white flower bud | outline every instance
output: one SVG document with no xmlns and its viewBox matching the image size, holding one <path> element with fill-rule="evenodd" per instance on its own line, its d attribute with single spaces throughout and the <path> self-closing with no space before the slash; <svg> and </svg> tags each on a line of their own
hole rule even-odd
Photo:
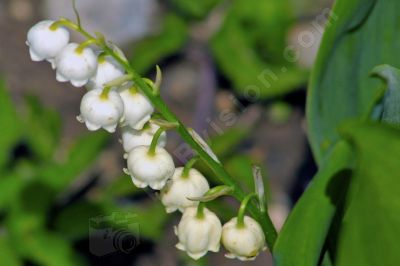
<svg viewBox="0 0 400 266">
<path fill-rule="evenodd" d="M 83 97 L 81 101 L 80 110 L 81 114 L 78 117 L 78 121 L 85 123 L 88 129 L 92 131 L 97 130 L 100 128 L 104 128 L 106 130 L 111 133 L 114 132 L 118 124 L 121 119 L 123 114 L 124 106 L 121 98 L 118 92 L 112 90 L 108 92 L 107 96 L 102 96 L 102 90 L 91 90 L 86 93 Z"/>
<path fill-rule="evenodd" d="M 70 81 L 73 86 L 78 87 L 84 86 L 88 81 L 96 73 L 97 65 L 97 58 L 95 54 L 92 49 L 88 47 L 84 48 L 81 52 L 77 51 L 79 45 L 76 43 L 71 43 L 62 49 L 55 59 L 55 63 L 57 70 L 56 77 L 57 81 L 61 82 L 65 82 Z"/>
<path fill-rule="evenodd" d="M 260 225 L 252 218 L 248 216 L 244 216 L 244 227 L 237 227 L 237 218 L 233 218 L 223 226 L 222 233 L 222 243 L 228 252 L 225 256 L 229 258 L 237 258 L 243 261 L 250 260 L 254 260 L 258 253 L 266 248 L 265 243 L 265 239 L 264 234 Z"/>
<path fill-rule="evenodd" d="M 122 142 L 124 150 L 128 153 L 135 148 L 139 146 L 150 146 L 155 133 L 160 127 L 152 123 L 147 127 L 145 127 L 141 130 L 136 130 L 127 126 L 122 128 Z M 157 145 L 160 147 L 165 147 L 166 143 L 166 132 L 164 131 L 161 135 L 158 141 Z"/>
<path fill-rule="evenodd" d="M 165 149 L 157 146 L 154 155 L 148 154 L 150 146 L 138 146 L 129 152 L 127 160 L 128 170 L 133 182 L 137 187 L 142 188 L 149 186 L 153 189 L 158 190 L 162 189 L 169 178 L 171 178 L 175 170 L 173 159 Z"/>
<path fill-rule="evenodd" d="M 106 57 L 100 57 L 98 60 L 98 65 L 96 73 L 89 81 L 87 85 L 88 89 L 102 89 L 104 86 L 104 84 L 114 80 L 124 75 L 124 70 L 112 57 L 108 56 Z"/>
<path fill-rule="evenodd" d="M 175 232 L 179 239 L 179 243 L 175 246 L 181 250 L 186 251 L 188 255 L 194 259 L 198 259 L 203 256 L 209 251 L 218 252 L 220 247 L 220 242 L 222 227 L 219 219 L 214 213 L 205 208 L 204 207 L 203 217 L 197 217 L 197 207 L 188 207 L 184 212 L 180 222 L 177 228 L 175 228 Z"/>
<path fill-rule="evenodd" d="M 129 126 L 137 130 L 142 129 L 145 123 L 150 120 L 151 116 L 154 111 L 153 107 L 147 98 L 139 92 L 131 89 L 125 89 L 120 92 L 120 94 L 123 100 L 125 106 L 124 119 L 124 124 Z"/>
<path fill-rule="evenodd" d="M 182 213 L 185 208 L 198 205 L 198 202 L 190 200 L 187 198 L 196 197 L 200 197 L 204 195 L 209 189 L 209 185 L 207 180 L 200 172 L 192 168 L 189 172 L 187 177 L 182 175 L 184 168 L 180 167 L 176 168 L 175 172 L 172 178 L 162 190 L 160 195 L 162 203 L 166 206 L 167 213 L 175 212 L 178 208 Z"/>
<path fill-rule="evenodd" d="M 53 64 L 55 56 L 68 44 L 70 38 L 70 34 L 68 30 L 62 27 L 58 27 L 54 30 L 49 27 L 55 22 L 51 20 L 45 20 L 36 24 L 28 31 L 26 43 L 29 47 L 30 56 L 33 61 L 38 61 L 47 60 Z"/>
</svg>

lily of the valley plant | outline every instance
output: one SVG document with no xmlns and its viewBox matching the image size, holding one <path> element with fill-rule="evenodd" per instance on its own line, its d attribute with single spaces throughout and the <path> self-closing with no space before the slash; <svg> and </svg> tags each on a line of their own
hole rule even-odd
<svg viewBox="0 0 400 266">
<path fill-rule="evenodd" d="M 140 77 L 130 65 L 120 50 L 100 34 L 92 35 L 83 29 L 80 24 L 66 19 L 55 21 L 47 20 L 39 22 L 30 29 L 26 38 L 32 61 L 48 60 L 56 72 L 56 79 L 61 82 L 68 82 L 77 87 L 86 87 L 87 91 L 81 100 L 80 113 L 77 119 L 86 125 L 90 131 L 103 129 L 113 134 L 119 126 L 122 133 L 121 141 L 124 149 L 127 166 L 124 170 L 131 178 L 134 185 L 140 188 L 149 187 L 160 192 L 161 201 L 169 214 L 176 211 L 182 212 L 182 218 L 175 230 L 178 239 L 176 247 L 195 259 L 199 259 L 209 251 L 219 252 L 221 242 L 227 252 L 226 257 L 244 260 L 252 260 L 268 245 L 271 250 L 276 237 L 276 232 L 266 211 L 263 192 L 256 187 L 256 193 L 246 195 L 226 172 L 216 156 L 196 132 L 182 124 L 161 99 L 159 92 L 162 71 L 157 67 L 156 82 Z M 176 130 L 191 147 L 196 155 L 183 167 L 176 168 L 172 156 L 164 149 L 167 130 Z M 235 197 L 241 204 L 237 217 L 222 225 L 217 215 L 205 207 L 206 202 L 224 195 Z M 203 160 L 221 181 L 221 185 L 211 188 L 205 176 L 192 167 L 197 160 Z M 87 39 L 81 43 L 70 42 L 69 29 L 80 33 Z M 256 186 L 263 186 L 260 178 L 256 176 Z"/>
</svg>

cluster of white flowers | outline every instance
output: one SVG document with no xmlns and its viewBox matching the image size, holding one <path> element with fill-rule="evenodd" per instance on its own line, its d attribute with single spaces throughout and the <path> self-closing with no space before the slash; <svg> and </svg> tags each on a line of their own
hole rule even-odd
<svg viewBox="0 0 400 266">
<path fill-rule="evenodd" d="M 150 121 L 154 109 L 150 101 L 135 87 L 133 83 L 122 79 L 125 75 L 125 70 L 116 60 L 102 51 L 93 50 L 90 46 L 91 42 L 85 42 L 81 44 L 70 42 L 70 35 L 67 29 L 50 20 L 37 23 L 28 31 L 27 42 L 32 60 L 37 61 L 48 60 L 56 71 L 56 79 L 61 82 L 70 81 L 72 85 L 78 87 L 85 86 L 88 90 L 81 100 L 79 121 L 86 124 L 87 128 L 92 131 L 102 128 L 111 133 L 115 132 L 118 126 L 121 126 L 122 136 L 121 142 L 126 153 L 124 157 L 127 161 L 126 173 L 130 175 L 134 185 L 140 188 L 149 187 L 160 192 L 161 201 L 165 206 L 168 213 L 178 210 L 183 213 L 181 221 L 175 230 L 180 242 L 175 247 L 187 252 L 192 258 L 197 259 L 204 255 L 209 251 L 218 252 L 221 242 L 229 252 L 228 257 L 235 257 L 242 260 L 253 259 L 265 246 L 264 234 L 259 224 L 251 218 L 246 216 L 242 224 L 237 223 L 235 218 L 222 226 L 218 217 L 200 203 L 192 199 L 204 196 L 210 187 L 206 178 L 189 164 L 185 167 L 175 168 L 174 162 L 171 156 L 164 148 L 166 144 L 166 134 L 160 126 Z M 119 84 L 116 80 L 122 80 Z"/>
</svg>

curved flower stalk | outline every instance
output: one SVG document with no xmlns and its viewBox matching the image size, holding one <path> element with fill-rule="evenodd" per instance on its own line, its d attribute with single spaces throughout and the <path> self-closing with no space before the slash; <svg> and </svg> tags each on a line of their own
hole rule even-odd
<svg viewBox="0 0 400 266">
<path fill-rule="evenodd" d="M 243 261 L 254 260 L 259 253 L 265 249 L 265 238 L 261 227 L 257 221 L 250 217 L 245 215 L 245 210 L 249 201 L 252 197 L 256 197 L 256 194 L 249 194 L 242 202 L 239 212 L 237 217 L 233 218 L 225 224 L 222 229 L 222 239 L 221 241 L 225 248 L 228 252 L 225 256 L 229 258 L 236 258 Z"/>
<path fill-rule="evenodd" d="M 114 131 L 117 125 L 130 127 L 135 130 L 142 130 L 143 126 L 149 121 L 154 111 L 158 112 L 162 122 L 156 124 L 161 127 L 154 133 L 151 143 L 147 140 L 140 143 L 130 150 L 127 157 L 128 173 L 130 174 L 135 185 L 139 187 L 149 186 L 157 190 L 163 189 L 166 183 L 173 177 L 176 170 L 172 159 L 168 152 L 158 144 L 163 132 L 168 129 L 174 129 L 189 146 L 194 150 L 197 155 L 214 173 L 219 179 L 222 184 L 223 190 L 214 188 L 202 195 L 208 188 L 208 184 L 204 182 L 203 177 L 199 177 L 193 168 L 193 182 L 188 186 L 180 184 L 177 192 L 190 186 L 193 193 L 184 192 L 188 200 L 207 201 L 228 193 L 239 201 L 246 201 L 245 205 L 249 213 L 262 230 L 268 247 L 272 250 L 276 237 L 276 231 L 262 203 L 258 205 L 254 201 L 250 201 L 247 195 L 227 172 L 212 151 L 196 132 L 186 127 L 168 107 L 160 96 L 159 90 L 161 79 L 161 71 L 157 66 L 157 77 L 154 83 L 148 79 L 140 77 L 131 66 L 119 48 L 105 40 L 101 34 L 91 35 L 78 24 L 66 19 L 61 19 L 48 26 L 50 30 L 56 30 L 61 27 L 74 30 L 82 34 L 88 40 L 78 45 L 67 44 L 64 48 L 75 47 L 70 51 L 56 55 L 56 64 L 58 73 L 64 77 L 63 81 L 69 80 L 76 86 L 83 86 L 90 80 L 97 79 L 99 88 L 89 91 L 88 95 L 93 95 L 94 103 L 98 106 L 104 106 L 104 108 L 96 108 L 92 110 L 84 108 L 81 111 L 81 121 L 85 122 L 92 131 L 102 127 L 110 132 Z M 116 79 L 109 81 L 109 77 L 96 76 L 100 73 L 109 74 L 109 71 L 97 71 L 98 58 L 93 58 L 89 45 L 99 51 L 101 56 L 112 59 L 116 69 L 115 73 Z M 167 203 L 171 210 L 180 209 L 185 213 L 189 209 L 197 208 L 199 216 L 195 219 L 191 216 L 195 224 L 200 221 L 204 203 L 189 204 L 186 199 L 173 197 L 172 201 Z M 204 246 L 199 250 L 194 246 L 188 247 L 183 232 L 179 247 L 186 250 L 196 258 L 202 256 L 208 250 L 216 251 L 219 246 L 213 239 L 211 246 Z M 90 57 L 90 70 L 80 73 L 76 68 L 82 67 L 81 63 L 83 55 Z M 140 95 L 138 111 L 132 109 L 132 96 Z M 71 66 L 73 71 L 68 73 L 68 63 L 79 62 L 78 66 Z M 200 238 L 204 237 L 203 233 L 207 233 L 211 231 L 198 232 Z M 247 257 L 239 254 L 238 258 Z M 120 88 L 126 88 L 121 93 Z M 208 193 L 216 191 L 215 195 Z M 182 175 L 178 171 L 177 176 Z M 126 90 L 127 84 L 130 89 Z M 108 83 L 103 83 L 106 79 Z"/>
</svg>

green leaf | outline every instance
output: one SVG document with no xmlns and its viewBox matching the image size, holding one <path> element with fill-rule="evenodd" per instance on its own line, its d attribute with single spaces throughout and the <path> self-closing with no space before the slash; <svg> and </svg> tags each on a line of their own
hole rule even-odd
<svg viewBox="0 0 400 266">
<path fill-rule="evenodd" d="M 80 201 L 63 209 L 55 218 L 54 222 L 54 226 L 57 231 L 58 232 L 63 235 L 64 238 L 72 241 L 77 240 L 84 238 L 88 236 L 88 223 L 90 219 L 97 216 L 103 212 L 103 208 L 98 204 L 86 201 Z"/>
<path fill-rule="evenodd" d="M 1 253 L 0 262 L 2 265 L 13 266 L 22 266 L 23 264 L 22 260 L 18 256 L 18 255 L 12 247 L 9 242 L 6 235 L 0 235 L 0 249 Z"/>
<path fill-rule="evenodd" d="M 356 265 L 370 266 L 383 265 L 400 265 L 400 244 L 399 240 L 400 232 L 400 166 L 399 162 L 400 146 L 400 131 L 381 124 L 354 124 L 343 127 L 341 132 L 355 148 L 357 164 L 352 180 L 347 203 L 348 208 L 345 213 L 340 231 L 336 260 L 334 264 L 339 266 Z"/>
<path fill-rule="evenodd" d="M 44 108 L 36 96 L 30 96 L 26 97 L 26 102 L 27 116 L 24 125 L 24 135 L 28 142 L 29 146 L 33 151 L 40 158 L 46 160 L 53 155 L 59 141 L 60 133 L 60 127 L 61 123 L 60 118 L 58 113 L 52 110 Z"/>
<path fill-rule="evenodd" d="M 72 181 L 92 164 L 98 157 L 105 146 L 109 137 L 108 133 L 101 131 L 86 134 L 77 139 L 70 151 L 67 160 L 61 164 L 49 163 L 42 168 L 39 173 L 39 177 L 47 184 L 58 190 L 63 190 Z"/>
<path fill-rule="evenodd" d="M 352 160 L 352 154 L 348 145 L 344 142 L 339 142 L 322 164 L 317 174 L 313 179 L 309 186 L 294 207 L 278 236 L 273 252 L 275 264 L 278 266 L 316 266 L 322 254 L 321 253 L 337 207 L 338 202 L 350 175 L 348 169 Z M 350 265 L 359 265 L 357 264 L 347 264 Z"/>
<path fill-rule="evenodd" d="M 400 2 L 396 0 L 384 0 L 380 1 L 372 0 L 337 0 L 333 11 L 333 15 L 327 26 L 312 74 L 308 93 L 307 114 L 310 140 L 315 158 L 319 163 L 339 138 L 336 128 L 343 122 L 350 118 L 361 117 L 366 115 L 375 99 L 380 87 L 379 81 L 369 77 L 369 72 L 376 66 L 382 64 L 389 64 L 395 67 L 400 67 L 400 37 L 398 33 L 399 21 L 398 11 L 400 7 Z"/>
<path fill-rule="evenodd" d="M 96 159 L 97 159 L 103 149 L 107 143 L 109 139 L 109 134 L 103 131 L 99 131 L 97 132 L 93 132 L 84 135 L 77 140 L 70 151 L 69 158 L 65 164 L 64 167 L 69 171 L 69 175 L 77 175 L 86 168 Z"/>
<path fill-rule="evenodd" d="M 239 0 L 232 2 L 220 30 L 213 38 L 211 43 L 213 52 L 219 67 L 223 72 L 233 83 L 235 88 L 238 92 L 247 96 L 250 94 L 258 98 L 268 98 L 284 94 L 297 88 L 302 84 L 306 82 L 307 77 L 306 72 L 297 68 L 296 66 L 284 59 L 284 53 L 286 42 L 286 35 L 292 20 L 290 9 L 287 1 L 277 0 L 270 1 L 248 0 Z"/>
<path fill-rule="evenodd" d="M 207 13 L 221 0 L 207 0 L 197 1 L 177 0 L 172 0 L 170 1 L 174 9 L 176 9 L 179 13 L 184 15 L 184 16 L 189 18 L 200 19 L 207 15 Z"/>
<path fill-rule="evenodd" d="M 382 79 L 386 83 L 387 87 L 386 93 L 383 98 L 381 116 L 381 120 L 387 123 L 394 125 L 400 125 L 400 70 L 396 68 L 392 67 L 388 65 L 381 65 L 376 67 L 372 71 L 372 75 L 376 76 Z"/>
<path fill-rule="evenodd" d="M 77 257 L 69 243 L 63 239 L 62 235 L 45 231 L 37 231 L 32 234 L 24 236 L 24 243 L 20 244 L 25 247 L 25 256 L 29 259 L 41 265 L 49 265 L 72 266 L 76 266 L 83 265 L 81 258 Z"/>
<path fill-rule="evenodd" d="M 23 180 L 19 179 L 17 175 L 11 174 L 3 175 L 5 176 L 0 177 L 0 210 L 10 207 L 9 204 L 11 202 L 17 197 L 20 190 L 23 185 Z"/>
<path fill-rule="evenodd" d="M 104 187 L 100 193 L 103 193 L 103 196 L 106 197 L 112 198 L 117 197 L 121 197 L 137 195 L 137 194 L 144 193 L 144 190 L 137 187 L 132 184 L 132 180 L 131 179 L 128 175 L 125 174 L 120 176 Z"/>
<path fill-rule="evenodd" d="M 134 228 L 135 229 L 131 232 L 135 234 L 139 232 L 139 239 L 143 237 L 144 238 L 157 241 L 163 235 L 165 228 L 166 223 L 171 215 L 167 215 L 165 208 L 159 201 L 155 201 L 149 202 L 139 205 L 132 205 L 120 207 L 113 204 L 109 202 L 103 202 L 103 207 L 106 213 L 109 215 L 116 212 L 119 213 L 128 213 L 133 215 L 137 215 L 134 221 L 132 221 L 138 225 L 138 230 Z"/>
<path fill-rule="evenodd" d="M 45 229 L 49 208 L 55 200 L 56 194 L 52 188 L 41 182 L 35 179 L 28 180 L 30 181 L 25 181 L 24 185 L 19 191 L 18 197 L 13 201 L 8 204 L 10 208 L 5 219 L 5 223 L 9 237 L 9 245 L 22 257 L 41 265 L 81 265 L 75 256 L 70 244 L 64 240 L 63 236 L 49 231 Z"/>
<path fill-rule="evenodd" d="M 10 154 L 10 150 L 17 142 L 21 134 L 20 126 L 20 122 L 16 112 L 14 103 L 13 103 L 5 86 L 3 79 L 0 79 L 0 126 L 1 130 L 0 145 L 0 170 L 8 162 Z"/>
<path fill-rule="evenodd" d="M 130 60 L 132 67 L 139 73 L 143 74 L 155 65 L 160 62 L 160 60 L 180 50 L 183 46 L 187 38 L 187 29 L 184 21 L 183 21 L 178 17 L 173 15 L 169 15 L 164 18 L 163 24 L 162 22 L 163 27 L 157 35 L 148 37 L 135 43 L 133 48 L 134 52 L 132 57 Z"/>
</svg>

